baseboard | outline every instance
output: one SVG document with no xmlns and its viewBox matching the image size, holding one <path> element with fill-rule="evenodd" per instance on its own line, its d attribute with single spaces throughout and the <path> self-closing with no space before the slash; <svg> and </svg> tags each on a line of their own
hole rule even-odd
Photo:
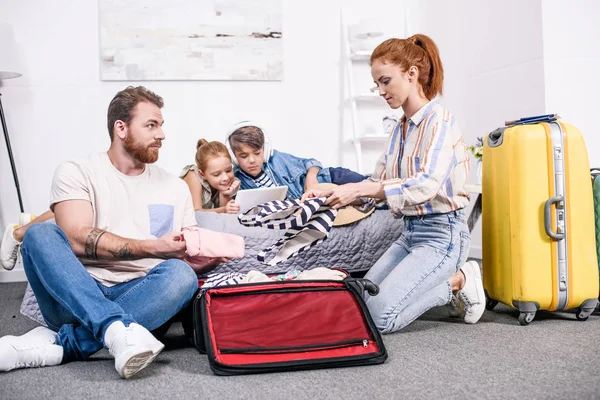
<svg viewBox="0 0 600 400">
<path fill-rule="evenodd" d="M 482 258 L 482 247 L 480 246 L 472 246 L 470 247 L 470 251 L 469 258 L 471 258 L 481 260 Z"/>
<path fill-rule="evenodd" d="M 27 281 L 27 279 L 24 270 L 21 268 L 16 268 L 10 271 L 4 270 L 0 270 L 0 283 L 23 282 Z"/>
<path fill-rule="evenodd" d="M 24 270 L 21 256 L 19 257 L 15 266 L 12 270 L 9 271 L 2 268 L 0 268 L 0 283 L 21 282 L 26 282 L 27 280 Z"/>
</svg>

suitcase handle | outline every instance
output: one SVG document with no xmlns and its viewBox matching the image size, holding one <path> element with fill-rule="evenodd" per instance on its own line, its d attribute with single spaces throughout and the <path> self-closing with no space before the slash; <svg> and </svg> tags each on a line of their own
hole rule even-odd
<svg viewBox="0 0 600 400">
<path fill-rule="evenodd" d="M 505 121 L 505 126 L 509 127 L 510 126 L 528 124 L 532 124 L 544 122 L 554 122 L 561 117 L 557 114 L 547 114 L 545 115 L 541 115 L 521 118 L 516 120 Z"/>
<path fill-rule="evenodd" d="M 362 296 L 363 291 L 367 291 L 370 296 L 376 296 L 379 292 L 379 286 L 367 279 L 361 278 L 353 278 L 347 277 L 349 278 L 344 279 L 344 282 L 351 287 L 355 289 L 358 294 Z"/>
<path fill-rule="evenodd" d="M 564 201 L 564 196 L 557 196 L 547 200 L 544 207 L 544 227 L 547 235 L 551 238 L 557 240 L 561 240 L 565 238 L 565 233 L 563 232 L 557 233 L 552 231 L 552 227 L 551 220 L 552 222 L 551 213 L 551 207 L 553 203 L 559 203 Z"/>
<path fill-rule="evenodd" d="M 376 296 L 379 292 L 379 286 L 375 284 L 369 280 L 365 279 L 361 279 L 364 289 L 368 292 L 370 296 Z"/>
</svg>

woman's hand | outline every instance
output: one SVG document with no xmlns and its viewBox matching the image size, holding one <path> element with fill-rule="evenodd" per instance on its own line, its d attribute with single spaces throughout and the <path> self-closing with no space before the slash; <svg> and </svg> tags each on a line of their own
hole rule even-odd
<svg viewBox="0 0 600 400">
<path fill-rule="evenodd" d="M 226 204 L 225 208 L 225 212 L 229 214 L 238 214 L 240 210 L 240 205 L 233 200 L 231 200 Z"/>
<path fill-rule="evenodd" d="M 377 198 L 384 198 L 383 190 L 381 184 L 378 182 L 372 182 L 365 181 L 357 183 L 350 183 L 342 185 L 330 190 L 309 190 L 302 196 L 301 201 L 304 202 L 307 198 L 324 197 L 328 197 L 324 204 L 329 205 L 334 209 L 338 209 L 346 205 L 356 202 L 362 197 Z"/>
<path fill-rule="evenodd" d="M 337 209 L 351 203 L 360 197 L 360 192 L 356 184 L 351 183 L 349 184 L 342 185 L 330 190 L 309 190 L 302 196 L 301 200 L 303 203 L 306 199 L 315 198 L 327 197 L 324 205 L 330 205 L 332 208 Z"/>
<path fill-rule="evenodd" d="M 302 196 L 301 201 L 302 202 L 310 198 L 317 198 L 330 196 L 333 192 L 333 189 L 325 190 L 319 190 L 315 189 L 313 190 L 309 190 L 305 192 Z"/>
<path fill-rule="evenodd" d="M 236 179 L 234 179 L 234 180 L 230 187 L 226 190 L 221 192 L 224 196 L 232 197 L 238 190 L 240 186 L 240 181 Z"/>
<path fill-rule="evenodd" d="M 361 191 L 360 184 L 354 183 L 350 183 L 348 184 L 342 185 L 334 189 L 332 193 L 328 197 L 324 204 L 329 205 L 334 209 L 338 209 L 349 204 L 353 203 L 361 197 Z"/>
</svg>

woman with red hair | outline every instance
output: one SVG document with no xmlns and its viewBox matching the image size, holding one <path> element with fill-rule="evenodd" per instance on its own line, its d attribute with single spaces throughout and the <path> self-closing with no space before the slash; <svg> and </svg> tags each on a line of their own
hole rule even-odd
<svg viewBox="0 0 600 400">
<path fill-rule="evenodd" d="M 437 46 L 428 36 L 417 34 L 405 39 L 389 39 L 380 44 L 373 52 L 370 59 L 371 73 L 379 93 L 393 110 L 402 108 L 404 115 L 390 133 L 386 148 L 369 180 L 363 182 L 346 184 L 329 191 L 311 191 L 302 198 L 328 196 L 327 203 L 336 208 L 352 203 L 367 202 L 369 198 L 387 201 L 392 213 L 404 227 L 403 234 L 378 260 L 365 277 L 380 286 L 380 295 L 367 298 L 367 305 L 377 327 L 384 333 L 391 333 L 403 328 L 431 308 L 449 304 L 453 306 L 453 311 L 468 323 L 476 323 L 485 310 L 485 299 L 479 266 L 475 261 L 465 263 L 469 252 L 470 236 L 463 209 L 469 204 L 468 194 L 464 187 L 469 171 L 469 158 L 463 137 L 452 114 L 439 103 L 437 96 L 442 94 L 443 68 Z"/>
</svg>

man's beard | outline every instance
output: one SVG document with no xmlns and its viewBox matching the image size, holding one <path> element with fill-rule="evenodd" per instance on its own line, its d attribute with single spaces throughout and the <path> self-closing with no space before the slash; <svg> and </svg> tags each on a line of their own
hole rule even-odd
<svg viewBox="0 0 600 400">
<path fill-rule="evenodd" d="M 143 163 L 155 163 L 158 159 L 159 153 L 158 149 L 150 148 L 152 146 L 161 146 L 161 142 L 157 141 L 153 143 L 148 146 L 144 146 L 135 142 L 132 135 L 130 133 L 125 139 L 124 143 L 124 147 L 128 154 L 129 154 L 135 159 Z"/>
</svg>

